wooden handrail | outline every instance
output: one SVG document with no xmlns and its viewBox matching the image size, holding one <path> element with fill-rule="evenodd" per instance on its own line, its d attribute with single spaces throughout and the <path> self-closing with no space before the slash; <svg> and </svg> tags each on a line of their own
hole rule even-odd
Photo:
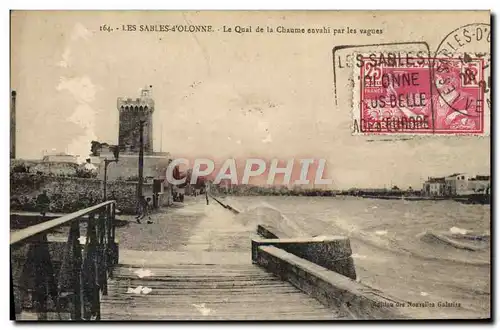
<svg viewBox="0 0 500 330">
<path fill-rule="evenodd" d="M 11 233 L 10 238 L 10 246 L 21 242 L 33 236 L 40 234 L 45 233 L 58 227 L 63 225 L 68 224 L 77 219 L 88 214 L 98 211 L 101 208 L 106 205 L 115 203 L 115 201 L 108 201 L 83 209 L 73 213 L 65 215 L 61 217 L 28 227 L 15 232 Z"/>
<path fill-rule="evenodd" d="M 115 201 L 108 201 L 23 229 L 11 234 L 10 244 L 11 252 L 16 254 L 16 258 L 11 258 L 11 275 L 15 272 L 14 281 L 16 317 L 24 311 L 36 311 L 38 320 L 47 320 L 51 312 L 51 320 L 54 312 L 61 321 L 63 313 L 70 314 L 71 320 L 88 320 L 100 318 L 100 295 L 107 295 L 107 280 L 118 261 L 118 248 L 115 235 L 115 216 L 116 212 Z M 63 226 L 69 226 L 68 238 L 62 251 L 62 259 L 52 261 L 53 255 L 49 247 L 50 243 L 47 237 L 49 232 Z M 31 304 L 27 305 L 23 303 L 26 297 Z"/>
</svg>

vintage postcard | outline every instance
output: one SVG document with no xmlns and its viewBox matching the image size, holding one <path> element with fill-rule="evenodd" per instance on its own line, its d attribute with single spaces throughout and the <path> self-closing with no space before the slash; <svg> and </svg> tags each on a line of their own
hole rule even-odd
<svg viewBox="0 0 500 330">
<path fill-rule="evenodd" d="M 491 175 L 491 13 L 487 11 L 11 11 L 10 252 L 12 320 L 170 321 L 175 320 L 352 320 L 491 319 Z"/>
</svg>

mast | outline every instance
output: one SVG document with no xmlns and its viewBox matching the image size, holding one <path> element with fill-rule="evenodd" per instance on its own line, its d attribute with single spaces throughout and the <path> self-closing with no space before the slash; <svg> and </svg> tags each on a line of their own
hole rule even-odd
<svg viewBox="0 0 500 330">
<path fill-rule="evenodd" d="M 163 124 L 161 120 L 160 135 L 161 133 L 160 138 L 160 152 L 163 152 L 162 144 L 163 138 Z"/>
</svg>

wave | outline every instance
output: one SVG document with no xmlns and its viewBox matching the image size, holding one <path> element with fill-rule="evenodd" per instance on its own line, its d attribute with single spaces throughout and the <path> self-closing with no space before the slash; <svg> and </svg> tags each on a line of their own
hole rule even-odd
<svg viewBox="0 0 500 330">
<path fill-rule="evenodd" d="M 288 217 L 277 208 L 265 202 L 261 201 L 242 210 L 236 217 L 242 224 L 250 230 L 254 231 L 259 224 L 271 226 L 290 237 L 297 237 L 325 235 L 347 235 L 353 242 L 357 242 L 396 254 L 414 257 L 423 260 L 428 260 L 464 264 L 478 266 L 490 266 L 489 260 L 483 260 L 475 255 L 463 255 L 463 253 L 479 253 L 487 248 L 486 244 L 470 244 L 479 241 L 483 243 L 489 243 L 489 234 L 481 234 L 455 227 L 451 232 L 435 233 L 430 230 L 411 238 L 400 236 L 387 230 L 373 228 L 373 231 L 362 230 L 351 221 L 344 219 L 337 218 L 330 222 L 320 220 L 304 223 Z M 435 249 L 437 243 L 445 250 Z M 450 254 L 449 248 L 452 248 L 458 252 Z M 472 242 L 460 242 L 466 240 Z M 421 244 L 429 245 L 427 247 Z"/>
<path fill-rule="evenodd" d="M 453 227 L 450 228 L 450 232 L 454 234 L 459 234 L 463 235 L 467 234 L 468 230 L 453 226 Z"/>
<path fill-rule="evenodd" d="M 290 237 L 302 237 L 307 235 L 297 223 L 286 216 L 279 210 L 271 205 L 261 201 L 259 204 L 251 206 L 242 212 L 236 215 L 236 217 L 245 227 L 255 229 L 259 225 L 265 225 L 273 227 Z"/>
<path fill-rule="evenodd" d="M 490 240 L 490 234 L 489 232 L 483 233 L 474 232 L 469 230 L 456 227 L 452 227 L 451 226 L 450 231 L 451 234 L 444 234 L 446 235 L 456 239 L 470 240 L 475 241 L 480 241 L 489 242 Z"/>
<path fill-rule="evenodd" d="M 434 247 L 430 246 L 426 248 L 414 240 L 409 239 L 399 240 L 397 238 L 377 235 L 376 233 L 369 233 L 360 231 L 355 233 L 351 232 L 349 236 L 353 244 L 353 248 L 357 242 L 388 252 L 401 255 L 408 256 L 422 260 L 443 262 L 476 266 L 490 266 L 490 261 L 475 255 L 469 255 L 464 257 L 461 253 L 469 252 L 470 253 L 480 253 L 488 249 L 485 247 L 466 246 L 465 243 L 455 242 L 455 246 L 443 243 L 444 241 L 437 237 L 433 242 L 443 245 L 443 248 L 452 247 L 458 252 L 451 254 L 448 252 L 439 250 Z M 416 236 L 419 238 L 426 237 L 421 241 L 426 244 L 433 243 L 431 240 L 424 242 L 426 238 L 436 237 L 432 234 L 425 235 L 427 232 Z"/>
<path fill-rule="evenodd" d="M 336 219 L 333 226 L 336 227 L 350 238 L 352 242 L 356 242 L 386 251 L 391 253 L 414 257 L 423 260 L 454 263 L 477 266 L 490 266 L 490 260 L 483 260 L 484 256 L 478 256 L 475 253 L 482 253 L 488 249 L 489 237 L 489 233 L 481 234 L 469 231 L 465 234 L 457 233 L 448 233 L 441 235 L 428 231 L 416 236 L 416 239 L 409 237 L 402 237 L 387 230 L 376 230 L 370 231 L 362 230 L 352 224 L 347 223 L 346 220 Z M 436 249 L 436 244 L 442 245 L 442 250 Z M 482 244 L 471 244 L 471 240 L 474 243 L 480 241 Z M 474 253 L 474 255 L 465 255 L 462 253 Z M 468 240 L 468 242 L 462 242 L 459 240 Z M 448 251 L 451 248 L 457 252 Z M 331 226 L 329 230 L 333 231 Z"/>
<path fill-rule="evenodd" d="M 463 234 L 453 234 L 439 233 L 435 233 L 431 231 L 427 231 L 419 235 L 420 239 L 425 242 L 432 243 L 445 244 L 453 247 L 458 249 L 462 249 L 471 251 L 475 251 L 484 250 L 488 246 L 480 245 L 476 245 L 469 243 L 461 242 L 457 239 L 463 238 L 461 239 L 473 240 L 477 238 L 478 236 L 467 235 Z"/>
</svg>

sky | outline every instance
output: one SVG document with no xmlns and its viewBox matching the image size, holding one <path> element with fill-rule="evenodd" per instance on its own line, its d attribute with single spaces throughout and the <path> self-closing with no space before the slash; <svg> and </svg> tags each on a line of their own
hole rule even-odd
<svg viewBox="0 0 500 330">
<path fill-rule="evenodd" d="M 153 117 L 154 150 L 168 152 L 174 157 L 224 159 L 228 158 L 299 159 L 305 158 L 324 159 L 328 162 L 325 177 L 332 178 L 334 188 L 401 186 L 419 187 L 428 176 L 442 176 L 457 172 L 490 174 L 490 137 L 425 136 L 401 140 L 391 138 L 385 141 L 352 135 L 351 128 L 353 91 L 346 78 L 352 71 L 341 73 L 337 88 L 341 102 L 335 105 L 333 88 L 332 49 L 335 45 L 391 42 L 395 40 L 424 40 L 434 49 L 451 30 L 457 29 L 457 21 L 471 22 L 490 21 L 485 13 L 441 13 L 429 18 L 418 14 L 402 14 L 396 17 L 386 13 L 367 13 L 363 16 L 326 13 L 221 13 L 109 12 L 16 12 L 12 13 L 11 70 L 11 88 L 17 92 L 17 158 L 41 158 L 43 153 L 64 152 L 85 157 L 89 153 L 91 139 L 116 145 L 118 138 L 118 122 L 117 97 L 139 97 L 140 89 L 151 84 L 156 107 Z M 252 33 L 222 33 L 224 27 L 273 26 L 319 28 L 326 25 L 341 28 L 380 28 L 385 32 L 381 35 L 363 36 L 321 34 L 311 35 Z M 219 30 L 213 33 L 111 32 L 99 31 L 104 24 L 115 28 L 125 24 L 210 24 Z"/>
</svg>

